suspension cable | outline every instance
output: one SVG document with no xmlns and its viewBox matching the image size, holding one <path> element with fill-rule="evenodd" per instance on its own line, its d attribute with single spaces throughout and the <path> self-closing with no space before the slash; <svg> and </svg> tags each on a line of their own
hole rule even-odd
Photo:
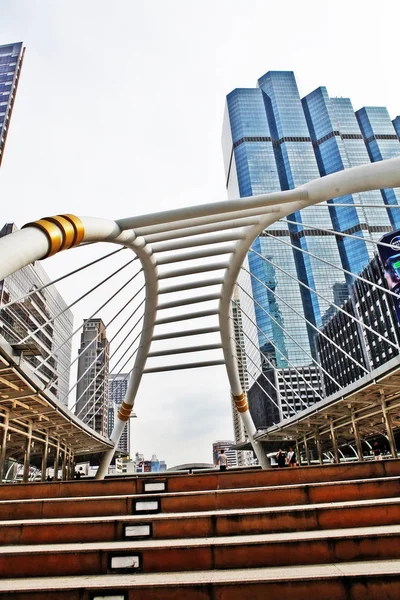
<svg viewBox="0 0 400 600">
<path fill-rule="evenodd" d="M 260 374 L 262 374 L 264 378 L 268 383 L 276 392 L 278 397 L 280 397 L 280 392 L 278 388 L 267 378 L 261 367 Z M 297 413 L 295 407 L 290 404 L 285 397 L 284 399 L 290 414 L 290 408 L 296 415 Z M 278 404 L 276 404 L 272 398 L 260 384 L 260 386 L 270 399 L 279 411 L 282 412 Z M 245 354 L 246 360 L 250 359 L 253 365 L 258 369 L 258 366 L 253 360 L 249 354 Z M 254 342 L 248 338 L 253 344 L 255 348 L 259 350 Z M 237 345 L 241 348 L 239 342 L 234 338 Z M 252 377 L 255 383 L 259 379 Z M 240 360 L 242 367 L 245 367 L 244 363 Z M 275 372 L 279 370 L 274 367 L 272 368 Z M 238 321 L 234 317 L 230 317 L 235 321 Z M 292 388 L 291 388 L 294 393 L 298 393 Z M 262 352 L 260 350 L 260 355 L 264 356 Z M 245 333 L 243 329 L 241 329 L 242 333 Z M 302 400 L 300 397 L 299 395 L 299 399 Z"/>
<path fill-rule="evenodd" d="M 78 418 L 80 414 L 81 414 L 88 404 L 93 397 L 101 387 L 103 385 L 104 381 L 99 384 L 99 385 L 88 399 L 84 406 L 81 409 L 76 415 Z M 124 364 L 118 374 L 120 373 L 127 363 L 131 360 L 134 355 L 138 350 L 140 346 L 138 346 L 133 352 Z M 122 357 L 118 361 L 115 366 L 123 359 L 126 354 L 127 354 L 128 350 L 126 350 Z M 134 344 L 141 334 L 141 332 L 140 332 L 133 341 L 132 344 Z M 71 408 L 71 410 L 75 407 L 77 403 L 75 403 Z M 104 366 L 99 373 L 99 375 L 102 370 L 104 370 Z M 97 380 L 97 375 L 93 381 Z M 117 386 L 119 387 L 115 390 L 117 391 L 121 386 Z"/>
<path fill-rule="evenodd" d="M 373 283 L 366 279 L 360 276 L 334 264 L 312 253 L 290 243 L 286 242 L 280 238 L 276 237 L 265 231 L 264 233 L 269 237 L 274 239 L 287 246 L 320 261 L 325 264 L 336 269 L 367 284 L 395 297 L 395 298 L 400 299 L 400 294 L 395 293 L 388 289 L 383 287 L 376 283 Z"/>
<path fill-rule="evenodd" d="M 109 297 L 101 306 L 97 308 L 87 320 L 93 319 L 98 312 L 99 312 L 113 300 L 128 285 L 143 271 L 140 268 L 139 271 L 129 279 L 118 289 L 116 293 Z M 56 354 L 65 344 L 72 340 L 75 335 L 84 327 L 84 321 L 82 324 L 72 332 L 72 334 L 62 343 L 56 348 L 52 350 L 52 354 Z M 34 373 L 48 361 L 51 357 L 50 355 L 46 360 L 42 361 L 39 366 L 35 369 Z M 89 344 L 86 348 L 87 349 L 98 339 L 99 333 Z M 105 326 L 108 327 L 112 322 L 122 311 L 121 311 Z M 126 307 L 136 295 L 126 303 L 122 310 Z M 138 291 L 138 293 L 142 290 L 144 286 Z M 70 370 L 66 369 L 63 374 L 68 370 Z M 72 362 L 70 366 L 72 366 Z"/>
<path fill-rule="evenodd" d="M 312 392 L 312 393 L 317 395 L 320 400 L 324 399 L 312 386 L 307 380 L 302 373 L 298 370 L 296 366 L 292 364 L 286 356 L 280 351 L 278 347 L 274 345 L 268 337 L 249 316 L 243 310 L 239 304 L 239 308 L 243 313 L 266 339 L 280 354 L 286 360 L 288 364 L 290 369 L 294 370 L 299 377 Z M 276 367 L 272 362 L 258 347 L 255 343 L 246 332 L 242 329 L 243 333 L 252 344 L 260 353 L 261 355 L 276 372 L 279 377 L 281 377 L 283 383 L 286 383 L 285 379 L 279 368 Z M 291 384 L 287 384 L 294 393 L 297 393 Z M 236 304 L 235 300 L 232 301 Z"/>
<path fill-rule="evenodd" d="M 315 391 L 311 385 L 297 368 L 279 348 L 255 322 L 251 318 L 244 310 L 241 304 L 237 304 L 235 300 L 231 300 L 239 307 L 241 312 L 246 316 L 258 331 L 267 341 L 271 345 L 288 364 L 290 368 L 296 371 L 299 376 L 309 388 L 319 396 L 320 400 L 324 399 L 319 393 Z M 272 364 L 267 357 L 263 355 L 267 360 L 271 364 Z M 282 380 L 284 381 L 283 375 Z"/>
<path fill-rule="evenodd" d="M 276 403 L 270 395 L 261 385 L 258 381 L 258 379 L 255 379 L 254 381 L 262 391 L 269 399 L 275 406 L 278 410 L 281 415 L 281 411 L 278 404 Z M 245 366 L 243 362 L 237 357 L 238 362 L 239 362 L 243 369 Z M 294 412 L 294 414 L 297 414 L 294 408 L 292 407 L 291 407 Z M 263 373 L 262 373 L 267 381 L 269 382 L 269 381 Z"/>
<path fill-rule="evenodd" d="M 71 393 L 93 366 L 94 363 L 98 361 L 100 357 L 105 353 L 105 347 L 94 359 L 84 372 L 77 380 L 74 385 L 70 389 L 66 397 Z M 129 316 L 114 335 L 109 341 L 109 345 L 116 338 L 125 326 L 139 309 L 145 301 L 145 298 Z M 113 352 L 108 361 L 113 357 L 123 344 L 127 338 L 132 332 L 138 324 L 143 317 L 143 314 L 132 328 L 124 339 Z M 77 399 L 76 402 L 72 408 L 74 408 L 84 394 L 90 386 L 90 382 L 87 387 Z M 102 372 L 103 367 L 98 373 Z M 87 350 L 85 348 L 82 354 Z M 136 295 L 141 291 L 140 289 Z"/>
<path fill-rule="evenodd" d="M 258 350 L 261 355 L 264 359 L 268 361 L 268 364 L 272 366 L 272 368 L 277 375 L 281 376 L 282 382 L 286 383 L 285 379 L 281 373 L 279 373 L 279 369 L 275 366 L 273 364 L 264 354 L 258 347 L 252 339 L 247 335 L 242 328 L 242 332 L 252 344 L 256 350 Z M 299 399 L 301 404 L 302 402 L 307 409 L 308 406 L 301 397 L 295 389 L 289 383 L 288 386 L 291 390 Z M 266 379 L 275 390 L 279 396 L 280 394 L 279 389 L 274 386 L 265 376 L 263 372 L 261 366 L 261 371 Z M 250 355 L 246 354 L 246 358 L 248 357 L 257 368 L 257 366 L 251 358 Z M 290 405 L 286 399 L 284 400 L 288 406 Z M 314 392 L 313 388 L 310 389 Z M 294 412 L 297 413 L 296 409 Z"/>
<path fill-rule="evenodd" d="M 237 284 L 243 291 L 246 295 L 252 298 L 253 302 L 257 304 L 259 307 L 284 333 L 286 335 L 295 343 L 297 347 L 311 359 L 311 361 L 321 369 L 329 379 L 331 379 L 341 390 L 342 388 L 334 378 L 314 359 L 311 354 L 308 353 L 289 333 L 271 314 L 267 311 L 253 298 L 250 295 L 241 285 Z"/>
<path fill-rule="evenodd" d="M 310 390 L 318 396 L 320 400 L 325 400 L 318 392 L 317 393 L 301 372 L 297 368 L 280 349 L 267 335 L 251 318 L 243 309 L 241 305 L 239 305 L 241 311 L 249 320 L 254 326 L 257 330 L 267 341 L 280 355 L 289 364 L 288 368 L 293 369 Z M 269 364 L 274 365 L 264 354 L 263 356 L 267 359 Z M 279 375 L 282 377 L 282 381 L 284 381 L 283 375 Z M 232 301 L 236 303 L 235 299 Z M 318 366 L 319 370 L 320 368 L 319 364 Z M 279 374 L 279 370 L 277 367 L 278 372 Z"/>
<path fill-rule="evenodd" d="M 82 393 L 71 408 L 71 411 L 76 406 L 79 401 L 90 387 L 92 382 L 89 382 L 88 386 L 84 389 Z M 119 349 L 123 344 L 126 340 L 127 336 L 125 338 L 119 345 L 109 358 L 113 358 Z M 132 333 L 140 321 L 143 318 L 143 314 L 137 321 L 128 334 Z M 97 374 L 94 380 L 96 380 L 98 376 L 102 373 L 106 366 L 105 363 Z M 80 411 L 79 414 L 81 413 L 83 409 L 89 402 L 93 395 L 88 399 L 88 400 L 84 406 Z M 127 349 L 115 366 L 120 362 L 127 352 Z M 141 331 L 132 342 L 135 343 L 138 338 L 141 334 Z M 78 380 L 71 390 L 78 384 Z M 81 377 L 79 381 L 83 378 Z"/>
<path fill-rule="evenodd" d="M 127 249 L 125 246 L 90 262 L 81 267 L 75 269 L 66 274 L 55 279 L 48 283 L 44 284 L 38 288 L 37 288 L 18 298 L 9 303 L 3 304 L 5 303 L 0 303 L 0 311 L 24 300 L 34 294 L 39 293 L 50 286 L 52 286 L 69 277 L 85 269 L 122 251 Z"/>
<path fill-rule="evenodd" d="M 54 321 L 68 310 L 69 310 L 87 296 L 107 282 L 137 259 L 137 257 L 135 257 L 108 276 L 100 282 L 94 286 L 88 291 L 73 302 L 56 315 L 52 317 L 46 321 L 38 328 L 32 332 L 25 338 L 20 342 L 21 344 L 26 342 L 31 336 L 40 331 L 47 325 L 54 322 Z"/>
<path fill-rule="evenodd" d="M 369 370 L 367 369 L 331 339 L 304 316 L 300 313 L 292 306 L 273 290 L 271 289 L 263 282 L 250 271 L 243 267 L 241 268 L 248 273 L 262 285 L 266 289 L 269 291 L 289 308 L 298 316 L 306 322 L 309 326 L 330 343 L 341 352 L 348 358 L 353 362 L 367 374 L 369 373 Z"/>
<path fill-rule="evenodd" d="M 77 381 L 74 387 L 69 390 L 67 394 L 64 398 L 69 396 L 72 391 L 90 369 L 93 365 L 104 352 L 104 348 L 94 359 L 90 364 L 85 372 L 81 376 Z M 144 284 L 133 297 L 129 299 L 127 303 L 120 310 L 105 326 L 106 328 L 121 314 L 128 304 L 130 304 L 135 297 L 142 291 L 145 286 Z M 117 332 L 110 342 L 118 335 L 121 330 L 129 321 L 136 313 L 146 300 L 144 298 L 137 307 L 131 314 L 125 322 Z M 84 349 L 85 353 L 99 337 L 100 335 L 100 331 Z M 79 353 L 75 358 L 59 377 L 65 374 L 79 358 Z"/>
<path fill-rule="evenodd" d="M 321 298 L 327 303 L 350 318 L 352 320 L 358 323 L 360 326 L 369 331 L 374 335 L 378 337 L 386 343 L 392 346 L 400 352 L 400 347 L 363 322 L 356 317 L 356 316 L 349 313 L 344 309 L 333 302 L 324 297 L 321 293 L 310 287 L 306 284 L 292 275 L 288 272 L 259 253 L 253 249 L 249 250 L 254 253 L 261 258 L 272 265 L 275 269 L 276 268 L 281 271 L 298 283 Z"/>
</svg>

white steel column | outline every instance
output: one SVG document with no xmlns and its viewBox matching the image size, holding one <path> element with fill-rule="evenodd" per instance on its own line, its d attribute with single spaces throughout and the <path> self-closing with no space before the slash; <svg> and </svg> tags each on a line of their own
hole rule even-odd
<svg viewBox="0 0 400 600">
<path fill-rule="evenodd" d="M 23 481 L 26 482 L 29 480 L 30 460 L 31 449 L 32 439 L 32 426 L 31 423 L 28 427 L 28 430 L 26 440 L 24 457 L 23 474 Z"/>
<path fill-rule="evenodd" d="M 43 450 L 41 466 L 41 480 L 43 483 L 46 479 L 47 462 L 48 454 L 48 434 L 46 434 Z"/>
<path fill-rule="evenodd" d="M 9 413 L 8 411 L 4 414 L 3 418 L 2 435 L 0 455 L 0 485 L 1 485 L 3 478 L 5 461 L 6 457 L 6 451 L 8 435 L 9 417 Z"/>
<path fill-rule="evenodd" d="M 155 322 L 157 313 L 158 297 L 158 271 L 155 259 L 150 249 L 146 246 L 143 238 L 137 238 L 134 242 L 129 245 L 136 253 L 142 265 L 144 273 L 146 288 L 146 297 L 143 327 L 140 342 L 133 369 L 130 375 L 126 396 L 115 419 L 114 429 L 110 438 L 114 445 L 113 448 L 106 452 L 96 474 L 96 479 L 103 479 L 108 472 L 108 468 L 113 457 L 124 427 L 131 413 L 146 363 L 154 330 Z"/>
</svg>

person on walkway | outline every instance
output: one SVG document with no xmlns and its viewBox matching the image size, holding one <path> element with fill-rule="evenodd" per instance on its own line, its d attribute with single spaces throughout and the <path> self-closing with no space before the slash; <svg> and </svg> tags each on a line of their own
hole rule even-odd
<svg viewBox="0 0 400 600">
<path fill-rule="evenodd" d="M 382 460 L 383 457 L 381 451 L 380 445 L 378 441 L 375 441 L 373 447 L 373 453 L 375 457 L 375 460 Z"/>
<path fill-rule="evenodd" d="M 221 449 L 220 452 L 219 457 L 218 455 L 217 465 L 219 465 L 221 471 L 226 471 L 227 469 L 228 463 L 228 459 L 226 454 L 225 453 L 224 449 Z"/>
<path fill-rule="evenodd" d="M 276 455 L 276 459 L 278 464 L 278 468 L 281 468 L 286 466 L 286 458 L 285 453 L 281 450 L 283 449 L 279 449 Z"/>
<path fill-rule="evenodd" d="M 296 455 L 292 447 L 290 447 L 287 456 L 286 461 L 288 466 L 291 467 L 295 467 L 297 462 L 296 457 Z"/>
</svg>

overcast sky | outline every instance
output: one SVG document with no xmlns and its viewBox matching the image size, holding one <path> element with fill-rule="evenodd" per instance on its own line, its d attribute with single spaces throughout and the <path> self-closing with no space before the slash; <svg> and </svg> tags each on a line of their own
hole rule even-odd
<svg viewBox="0 0 400 600">
<path fill-rule="evenodd" d="M 400 113 L 400 95 L 398 25 L 400 17 L 400 3 L 394 0 L 375 2 L 340 0 L 329 3 L 314 0 L 275 2 L 260 0 L 148 0 L 0 0 L 0 44 L 23 41 L 27 49 L 0 176 L 1 222 L 13 221 L 20 225 L 49 214 L 67 213 L 115 218 L 226 199 L 220 138 L 226 94 L 236 87 L 254 87 L 258 78 L 269 70 L 294 70 L 302 96 L 324 84 L 331 96 L 351 97 L 355 110 L 366 105 L 387 105 L 392 119 Z M 169 466 L 187 461 L 212 461 L 211 447 L 213 440 L 233 438 L 228 382 L 224 370 L 216 367 L 208 370 L 145 377 L 136 404 L 137 419 L 132 422 L 132 450 L 165 459 Z M 54 266 L 42 263 L 54 277 Z"/>
</svg>

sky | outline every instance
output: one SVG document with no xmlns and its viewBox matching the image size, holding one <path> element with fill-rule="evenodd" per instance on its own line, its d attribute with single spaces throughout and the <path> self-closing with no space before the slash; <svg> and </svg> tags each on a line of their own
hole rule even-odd
<svg viewBox="0 0 400 600">
<path fill-rule="evenodd" d="M 309 0 L 274 3 L 263 0 L 153 0 L 148 2 L 129 0 L 0 0 L 0 44 L 23 41 L 26 53 L 0 175 L 0 222 L 14 221 L 18 226 L 46 215 L 69 213 L 113 219 L 226 199 L 225 181 L 221 147 L 221 133 L 226 95 L 235 87 L 255 87 L 257 79 L 269 70 L 294 70 L 302 97 L 323 84 L 331 96 L 351 97 L 355 110 L 367 105 L 387 106 L 392 119 L 400 113 L 400 79 L 398 75 L 398 24 L 400 16 L 400 4 L 393 0 L 381 0 L 378 4 L 359 0 L 327 2 Z M 166 460 L 169 466 L 191 461 L 212 462 L 212 441 L 233 437 L 228 379 L 222 367 L 145 377 L 134 408 L 139 418 L 132 421 L 132 451 Z M 52 277 L 81 260 L 78 249 L 60 260 L 41 263 Z M 72 290 L 60 289 L 69 301 Z M 84 314 L 80 308 L 75 315 L 78 321 Z M 83 310 L 91 311 L 90 301 Z"/>
</svg>

